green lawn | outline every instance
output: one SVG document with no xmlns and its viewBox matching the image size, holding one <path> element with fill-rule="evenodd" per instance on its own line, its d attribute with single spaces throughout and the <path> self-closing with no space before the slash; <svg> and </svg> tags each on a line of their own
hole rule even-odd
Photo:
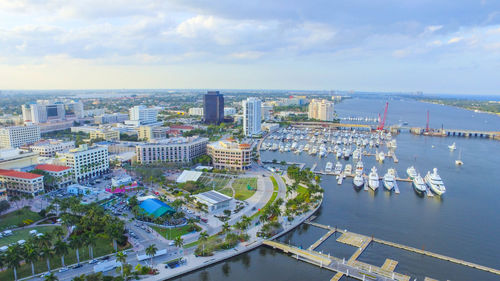
<svg viewBox="0 0 500 281">
<path fill-rule="evenodd" d="M 111 240 L 105 239 L 97 239 L 96 243 L 98 243 L 94 247 L 94 258 L 112 253 L 114 252 Z M 18 278 L 22 278 L 31 276 L 31 264 L 26 264 L 17 269 Z M 69 253 L 65 257 L 65 264 L 68 265 L 73 264 L 77 262 L 76 255 L 76 250 L 72 249 L 69 249 Z M 47 266 L 45 260 L 40 260 L 35 263 L 35 274 L 41 273 L 47 271 Z M 0 273 L 0 280 L 5 281 L 14 280 L 13 270 L 8 269 Z M 61 258 L 54 255 L 50 260 L 51 269 L 55 269 L 61 267 Z M 90 259 L 89 256 L 89 251 L 87 247 L 83 247 L 79 250 L 80 256 L 80 261 L 82 262 Z M 124 248 L 118 250 L 122 250 L 131 246 L 129 244 Z"/>
<path fill-rule="evenodd" d="M 152 228 L 162 236 L 169 240 L 172 240 L 177 237 L 189 233 L 188 228 L 189 230 L 189 225 L 186 225 L 181 227 L 175 228 L 161 228 L 156 226 L 152 226 Z M 197 227 L 197 231 L 201 230 L 200 226 L 195 226 Z"/>
<path fill-rule="evenodd" d="M 245 200 L 249 198 L 256 192 L 257 188 L 257 178 L 238 178 L 233 182 L 232 186 L 235 191 L 235 199 L 240 200 Z M 248 190 L 248 186 L 252 187 L 253 189 L 252 190 Z"/>
<path fill-rule="evenodd" d="M 37 213 L 33 212 L 28 208 L 30 207 L 27 207 L 20 210 L 16 211 L 0 216 L 0 231 L 6 229 L 11 226 L 17 226 L 23 223 L 23 221 L 27 220 L 31 220 L 34 222 L 39 220 L 43 218 Z"/>
<path fill-rule="evenodd" d="M 52 231 L 56 226 L 39 226 L 41 227 L 36 227 L 23 229 L 15 231 L 13 231 L 13 235 L 11 236 L 4 237 L 0 238 L 0 247 L 5 246 L 9 244 L 14 243 L 20 240 L 26 240 L 26 241 L 31 237 L 33 237 L 28 233 L 32 230 L 37 230 L 39 234 L 40 233 L 44 233 Z"/>
</svg>

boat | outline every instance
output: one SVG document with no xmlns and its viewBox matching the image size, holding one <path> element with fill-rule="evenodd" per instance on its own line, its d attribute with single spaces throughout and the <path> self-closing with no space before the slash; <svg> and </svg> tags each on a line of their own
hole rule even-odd
<svg viewBox="0 0 500 281">
<path fill-rule="evenodd" d="M 351 175 L 352 173 L 352 165 L 350 164 L 346 164 L 344 171 L 344 174 L 347 175 Z"/>
<path fill-rule="evenodd" d="M 360 173 L 358 174 L 363 174 L 363 172 L 364 166 L 362 161 L 360 161 L 356 163 L 356 168 L 355 172 L 356 174 Z"/>
<path fill-rule="evenodd" d="M 303 149 L 304 151 L 308 151 L 310 149 L 310 145 L 308 144 L 306 144 Z"/>
<path fill-rule="evenodd" d="M 385 153 L 382 151 L 378 153 L 377 157 L 379 162 L 384 162 L 385 158 Z"/>
<path fill-rule="evenodd" d="M 333 164 L 332 162 L 327 162 L 327 163 L 325 167 L 325 172 L 332 172 Z"/>
<path fill-rule="evenodd" d="M 395 182 L 395 170 L 392 168 L 390 168 L 384 176 L 383 179 L 383 184 L 385 188 L 389 191 L 390 191 L 394 188 Z"/>
<path fill-rule="evenodd" d="M 414 179 L 417 175 L 417 172 L 415 168 L 413 167 L 415 166 L 412 166 L 407 169 L 407 173 L 410 178 L 410 179 Z"/>
<path fill-rule="evenodd" d="M 444 183 L 443 183 L 441 178 L 437 172 L 437 168 L 433 168 L 433 172 L 428 171 L 427 175 L 425 177 L 425 181 L 429 186 L 432 191 L 437 194 L 440 195 L 445 194 L 446 190 Z"/>
<path fill-rule="evenodd" d="M 378 176 L 376 167 L 372 167 L 371 171 L 369 174 L 368 180 L 368 184 L 371 189 L 375 191 L 379 186 L 379 176 Z"/>
<path fill-rule="evenodd" d="M 334 174 L 341 174 L 342 170 L 342 165 L 341 163 L 337 161 L 336 165 L 335 163 Z"/>
<path fill-rule="evenodd" d="M 417 193 L 422 194 L 426 192 L 427 188 L 427 186 L 422 178 L 420 174 L 417 174 L 413 179 L 413 184 L 414 188 Z"/>
<path fill-rule="evenodd" d="M 463 165 L 463 161 L 461 159 L 461 149 L 459 152 L 459 156 L 457 160 L 455 160 L 455 164 L 459 166 L 462 165 Z"/>
<path fill-rule="evenodd" d="M 358 172 L 358 170 L 356 170 L 355 176 L 353 180 L 353 184 L 355 188 L 361 188 L 364 184 L 364 179 L 362 175 L 362 172 Z"/>
<path fill-rule="evenodd" d="M 345 148 L 343 151 L 343 155 L 344 159 L 348 160 L 350 156 L 351 152 L 352 151 L 348 148 Z"/>
<path fill-rule="evenodd" d="M 339 159 L 342 155 L 342 150 L 338 149 L 336 153 L 336 158 Z"/>
<path fill-rule="evenodd" d="M 448 146 L 448 148 L 452 151 L 456 149 L 456 145 L 455 142 L 453 144 Z"/>
</svg>

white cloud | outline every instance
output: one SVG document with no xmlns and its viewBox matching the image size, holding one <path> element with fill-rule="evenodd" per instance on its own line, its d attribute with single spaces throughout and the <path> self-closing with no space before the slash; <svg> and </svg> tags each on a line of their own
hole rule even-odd
<svg viewBox="0 0 500 281">
<path fill-rule="evenodd" d="M 452 37 L 454 38 L 450 38 L 447 42 L 449 44 L 454 44 L 459 42 L 463 40 L 463 38 L 461 37 Z"/>
</svg>

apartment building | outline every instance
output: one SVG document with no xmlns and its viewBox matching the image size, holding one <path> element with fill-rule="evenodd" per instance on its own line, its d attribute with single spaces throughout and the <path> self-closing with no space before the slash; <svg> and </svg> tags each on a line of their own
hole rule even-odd
<svg viewBox="0 0 500 281">
<path fill-rule="evenodd" d="M 249 169 L 251 165 L 252 155 L 252 150 L 250 144 L 240 144 L 235 141 L 236 140 L 230 139 L 214 142 L 207 145 L 207 153 L 212 159 L 213 167 L 217 169 L 237 170 L 238 171 L 245 170 Z"/>
<path fill-rule="evenodd" d="M 7 193 L 12 195 L 16 195 L 25 194 L 34 196 L 43 192 L 44 190 L 44 181 L 43 183 L 44 176 L 32 173 L 23 172 L 14 170 L 0 169 L 0 186 L 6 189 Z"/>
<path fill-rule="evenodd" d="M 59 140 L 42 140 L 37 142 L 30 146 L 29 145 L 30 150 L 39 154 L 40 156 L 45 157 L 53 157 L 55 156 L 57 152 L 61 152 L 69 150 L 75 148 L 75 142 L 73 141 L 66 141 L 66 142 Z"/>
<path fill-rule="evenodd" d="M 40 127 L 36 125 L 29 125 L 27 126 L 15 126 L 0 128 L 0 148 L 17 148 L 25 145 L 34 143 L 40 140 L 41 136 Z"/>
<path fill-rule="evenodd" d="M 180 137 L 167 139 L 158 141 L 154 143 L 148 143 L 137 145 L 136 150 L 137 162 L 144 164 L 160 162 L 188 162 L 199 156 L 206 154 L 206 147 L 208 142 L 208 138 L 195 137 L 186 138 Z"/>
<path fill-rule="evenodd" d="M 88 147 L 85 143 L 77 148 L 73 149 L 66 153 L 57 153 L 61 163 L 64 165 L 72 168 L 75 180 L 79 182 L 100 176 L 109 171 L 109 155 L 107 146 L 96 146 Z"/>
</svg>

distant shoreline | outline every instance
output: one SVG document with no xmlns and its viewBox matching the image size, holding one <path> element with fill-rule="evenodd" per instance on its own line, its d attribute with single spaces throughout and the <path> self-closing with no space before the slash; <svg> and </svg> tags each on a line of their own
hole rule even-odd
<svg viewBox="0 0 500 281">
<path fill-rule="evenodd" d="M 464 106 L 449 104 L 444 102 L 440 102 L 441 100 L 436 101 L 436 100 L 417 99 L 417 101 L 433 104 L 442 105 L 458 108 L 463 109 L 477 113 L 482 113 L 496 115 L 494 116 L 500 117 L 500 112 L 486 111 L 478 109 L 471 108 Z"/>
</svg>

